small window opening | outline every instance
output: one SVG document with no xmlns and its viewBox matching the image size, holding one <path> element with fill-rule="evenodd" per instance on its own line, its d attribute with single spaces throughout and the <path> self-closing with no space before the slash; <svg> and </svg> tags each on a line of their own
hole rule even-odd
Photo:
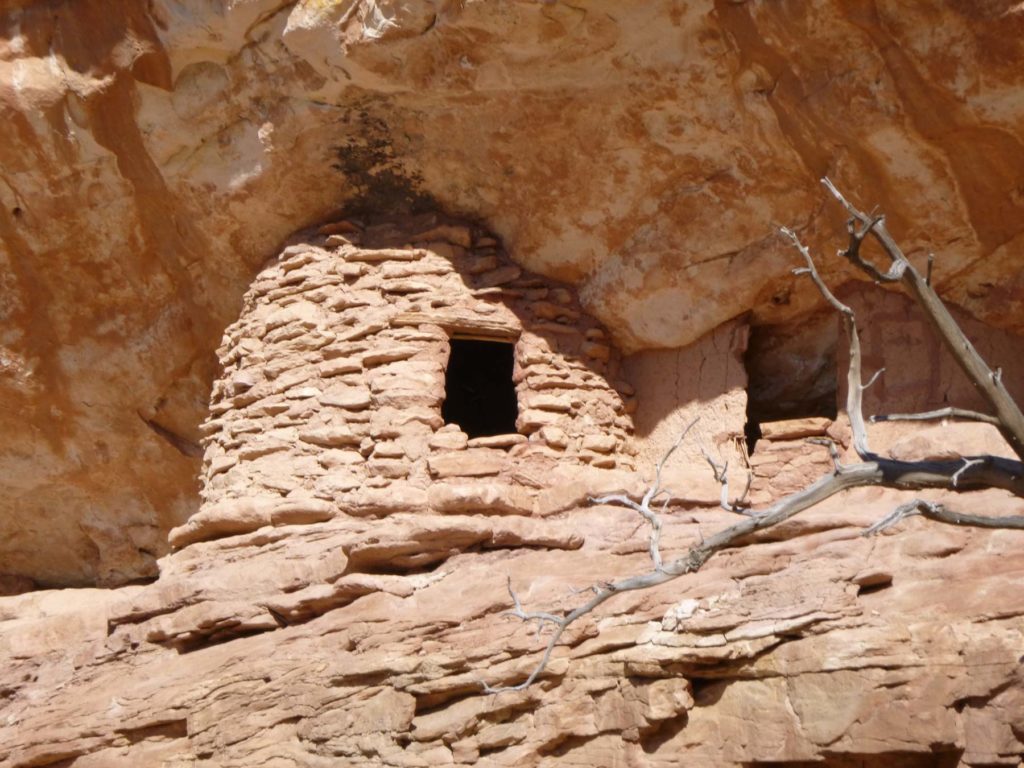
<svg viewBox="0 0 1024 768">
<path fill-rule="evenodd" d="M 450 354 L 446 374 L 445 400 L 442 407 L 442 414 L 446 424 L 457 424 L 470 438 L 515 433 L 518 410 L 516 394 L 513 380 L 514 348 L 512 344 L 498 341 L 451 339 Z"/>
</svg>

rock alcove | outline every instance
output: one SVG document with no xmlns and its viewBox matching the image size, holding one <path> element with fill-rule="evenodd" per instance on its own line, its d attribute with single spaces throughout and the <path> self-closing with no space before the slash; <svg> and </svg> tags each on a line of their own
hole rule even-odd
<svg viewBox="0 0 1024 768">
<path fill-rule="evenodd" d="M 756 545 L 731 551 L 672 588 L 623 597 L 560 645 L 548 676 L 525 693 L 482 698 L 478 684 L 521 681 L 539 650 L 534 631 L 504 618 L 509 576 L 528 606 L 561 611 L 587 586 L 647 566 L 635 516 L 587 503 L 588 494 L 644 488 L 641 478 L 695 414 L 704 416 L 670 470 L 676 497 L 662 545 L 674 553 L 729 523 L 697 444 L 741 464 L 747 393 L 793 368 L 743 367 L 773 335 L 787 354 L 810 361 L 825 335 L 785 344 L 798 321 L 824 316 L 814 288 L 791 278 L 792 251 L 771 233 L 778 222 L 799 225 L 814 253 L 828 254 L 846 237 L 842 219 L 822 205 L 818 177 L 828 173 L 867 207 L 878 205 L 913 259 L 935 251 L 935 283 L 944 299 L 981 321 L 970 334 L 1019 391 L 1024 203 L 1020 84 L 1024 13 L 1016 0 L 983 3 L 511 2 L 252 0 L 226 3 L 14 0 L 0 10 L 2 344 L 0 355 L 1 568 L 0 617 L 0 768 L 517 765 L 758 766 L 1018 766 L 1023 756 L 1020 536 L 907 523 L 897 534 L 863 540 L 861 530 L 906 497 L 869 488 L 822 505 Z M 630 429 L 581 431 L 539 400 L 582 385 L 531 392 L 513 371 L 519 425 L 488 445 L 444 422 L 440 376 L 453 325 L 402 326 L 402 332 L 432 334 L 423 356 L 361 367 L 371 404 L 309 427 L 330 441 L 366 429 L 370 442 L 310 443 L 293 434 L 324 414 L 312 390 L 360 372 L 326 375 L 287 346 L 314 334 L 297 299 L 296 316 L 239 349 L 266 378 L 223 380 L 205 440 L 206 527 L 168 555 L 165 535 L 201 508 L 193 482 L 218 340 L 262 262 L 291 233 L 365 198 L 374 213 L 409 190 L 416 198 L 487 221 L 522 267 L 562 281 L 501 289 L 550 292 L 546 302 L 597 316 L 609 362 L 561 348 L 573 381 L 594 373 L 593 390 Z M 973 403 L 900 297 L 853 288 L 871 371 L 888 370 L 866 394 L 867 410 Z M 843 436 L 842 419 L 754 411 L 763 433 L 751 458 L 756 500 L 789 492 L 830 467 L 825 451 L 804 437 Z M 941 423 L 914 430 L 872 425 L 878 450 L 919 457 L 1001 449 L 987 429 Z M 369 378 L 401 363 L 430 363 L 431 406 L 388 406 L 430 422 L 388 438 Z M 1019 511 L 996 493 L 965 496 L 964 510 L 996 515 Z M 280 413 L 238 420 L 273 383 Z M 311 262 L 267 277 L 282 292 L 315 267 Z M 290 356 L 315 375 L 293 386 L 277 365 Z M 367 234 L 344 230 L 303 239 L 347 265 L 326 237 Z M 442 477 L 440 470 L 487 463 L 496 474 Z M 487 233 L 470 228 L 469 251 L 485 255 Z M 836 288 L 850 275 L 833 262 L 821 265 Z M 363 504 L 343 485 L 364 479 Z M 31 589 L 97 583 L 116 589 Z M 428 257 L 378 265 L 409 270 Z"/>
<path fill-rule="evenodd" d="M 742 319 L 725 324 L 690 347 L 621 357 L 602 327 L 582 310 L 571 288 L 528 273 L 508 260 L 498 240 L 473 226 L 430 216 L 362 226 L 343 221 L 300 235 L 258 273 L 218 352 L 221 366 L 205 424 L 201 509 L 170 535 L 174 547 L 154 584 L 78 592 L 73 602 L 35 591 L 0 603 L 6 704 L 0 766 L 217 765 L 438 765 L 675 764 L 683 752 L 696 766 L 1006 764 L 1022 752 L 1016 736 L 1021 611 L 1012 532 L 935 531 L 923 526 L 868 542 L 860 527 L 891 506 L 893 494 L 865 489 L 824 503 L 773 539 L 725 553 L 684 583 L 622 597 L 565 637 L 541 681 L 523 692 L 481 696 L 481 681 L 517 683 L 534 667 L 539 643 L 534 630 L 502 617 L 510 578 L 530 605 L 559 611 L 589 584 L 649 567 L 634 514 L 588 501 L 596 493 L 643 490 L 643 474 L 694 413 L 703 415 L 696 444 L 742 456 L 747 380 L 743 363 L 750 330 Z M 509 354 L 517 415 L 510 431 L 474 437 L 443 413 L 454 355 L 462 340 L 487 341 Z M 763 437 L 751 459 L 755 501 L 791 491 L 828 468 L 827 457 L 809 453 L 803 437 L 840 432 L 830 418 L 762 423 Z M 676 552 L 725 523 L 717 487 L 692 444 L 663 478 L 674 496 L 661 545 Z M 915 366 L 901 379 L 896 365 L 887 386 L 911 399 L 936 396 Z M 867 317 L 899 316 L 905 305 L 853 290 Z M 1010 337 L 980 333 L 985 350 L 1004 358 Z M 912 334 L 889 354 L 909 358 L 916 342 Z M 1007 500 L 988 493 L 982 501 L 997 513 Z M 894 440 L 892 451 L 928 447 Z M 944 585 L 955 571 L 960 588 L 954 595 Z"/>
</svg>

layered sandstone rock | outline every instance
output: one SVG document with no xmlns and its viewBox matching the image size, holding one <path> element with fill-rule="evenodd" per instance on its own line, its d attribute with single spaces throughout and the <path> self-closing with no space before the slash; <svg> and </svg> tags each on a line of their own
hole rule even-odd
<svg viewBox="0 0 1024 768">
<path fill-rule="evenodd" d="M 0 734 L 3 768 L 35 766 L 468 765 L 687 765 L 1017 766 L 1024 755 L 1020 655 L 1024 642 L 1019 533 L 943 529 L 918 519 L 874 540 L 861 537 L 862 527 L 889 511 L 899 495 L 864 489 L 824 504 L 749 546 L 715 558 L 699 573 L 651 592 L 622 595 L 568 634 L 540 682 L 523 692 L 483 696 L 480 683 L 517 683 L 531 670 L 543 643 L 533 628 L 499 613 L 510 606 L 505 581 L 510 578 L 527 607 L 556 611 L 579 603 L 579 588 L 650 567 L 633 514 L 616 507 L 578 506 L 544 519 L 521 511 L 439 515 L 420 508 L 369 518 L 347 514 L 192 544 L 164 559 L 157 583 L 114 590 L 40 591 L 0 601 Z M 709 499 L 674 503 L 666 516 L 663 546 L 670 553 L 731 522 Z M 993 514 L 1011 513 L 1017 503 L 990 492 L 960 500 L 962 508 Z"/>
<path fill-rule="evenodd" d="M 591 585 L 650 568 L 640 522 L 629 510 L 590 503 L 595 494 L 644 491 L 653 466 L 696 414 L 703 417 L 666 470 L 665 552 L 676 552 L 731 523 L 701 450 L 753 474 L 752 501 L 775 500 L 832 467 L 828 453 L 805 438 L 848 439 L 834 404 L 843 363 L 834 325 L 772 231 L 785 222 L 824 254 L 845 236 L 839 219 L 821 204 L 816 178 L 827 173 L 863 205 L 880 204 L 912 259 L 936 251 L 934 281 L 1020 398 L 1022 140 L 1019 66 L 1024 18 L 1018 3 L 821 2 L 817 3 L 306 0 L 0 2 L 0 432 L 0 748 L 0 768 L 397 765 L 1020 766 L 1024 757 L 1022 534 L 954 529 L 913 519 L 875 539 L 860 533 L 907 497 L 871 488 L 848 493 L 711 560 L 701 572 L 646 593 L 621 595 L 569 632 L 535 687 L 486 697 L 481 686 L 519 683 L 537 662 L 544 638 L 507 615 L 510 582 L 528 607 L 556 612 L 576 606 Z M 890 369 L 868 396 L 869 407 L 926 408 L 965 396 L 896 298 L 853 288 L 873 366 Z M 516 341 L 517 431 L 473 440 L 439 413 L 450 338 L 461 334 Z M 902 459 L 1006 451 L 995 430 L 939 424 L 921 430 L 875 425 L 875 446 Z M 1019 514 L 1019 501 L 991 491 L 956 499 L 966 512 Z M 826 258 L 821 267 L 835 286 L 850 277 Z M 361 226 L 387 215 L 398 227 Z M 59 584 L 117 588 L 36 589 Z"/>
<path fill-rule="evenodd" d="M 867 207 L 879 204 L 912 257 L 936 252 L 935 282 L 944 295 L 987 323 L 1021 333 L 1019 249 L 1023 172 L 1019 75 L 1024 17 L 1017 3 L 824 2 L 813 4 L 706 2 L 470 2 L 355 0 L 279 3 L 274 0 L 17 2 L 0 5 L 0 265 L 5 276 L 0 368 L 2 569 L 48 584 L 118 583 L 153 574 L 168 531 L 197 511 L 198 431 L 215 371 L 214 348 L 261 264 L 289 234 L 344 208 L 380 211 L 429 205 L 479 218 L 502 236 L 517 264 L 576 285 L 584 304 L 626 350 L 681 347 L 751 309 L 755 323 L 786 324 L 818 304 L 814 292 L 788 274 L 793 257 L 772 234 L 779 223 L 801 226 L 806 240 L 829 254 L 841 223 L 821 202 L 817 178 L 827 172 Z M 791 360 L 821 350 L 809 338 L 786 352 Z"/>
<path fill-rule="evenodd" d="M 872 540 L 861 534 L 902 498 L 897 492 L 863 488 L 838 497 L 713 559 L 702 571 L 646 593 L 624 593 L 569 631 L 539 681 L 524 691 L 487 695 L 482 687 L 518 684 L 533 670 L 544 642 L 533 627 L 506 615 L 512 586 L 528 609 L 571 610 L 590 586 L 651 568 L 636 514 L 590 500 L 607 492 L 642 493 L 652 476 L 646 457 L 665 453 L 664 431 L 700 413 L 705 423 L 664 468 L 663 550 L 677 552 L 732 522 L 718 507 L 718 483 L 694 461 L 705 450 L 745 457 L 736 409 L 746 381 L 738 370 L 747 334 L 741 325 L 726 326 L 684 351 L 641 355 L 620 372 L 616 353 L 593 354 L 601 329 L 577 308 L 572 291 L 508 265 L 495 240 L 474 227 L 424 216 L 366 227 L 340 221 L 299 237 L 261 271 L 219 350 L 221 369 L 204 426 L 203 507 L 169 538 L 178 551 L 164 558 L 155 583 L 112 590 L 39 591 L 0 600 L 0 740 L 7 746 L 0 767 L 214 766 L 657 765 L 1017 766 L 1024 755 L 1024 699 L 1020 661 L 1024 630 L 1019 532 L 950 529 L 915 520 Z M 441 417 L 449 346 L 459 333 L 514 341 L 516 396 L 523 405 L 579 398 L 580 406 L 547 408 L 543 424 L 523 408 L 516 433 L 472 439 Z M 828 452 L 807 446 L 807 437 L 848 441 L 841 419 L 809 418 L 763 423 L 749 463 L 755 504 L 797 490 L 832 468 Z M 1020 504 L 1000 491 L 959 498 L 958 508 L 1006 515 Z M 913 448 L 880 430 L 892 450 L 956 450 L 939 426 L 918 431 Z M 607 379 L 657 371 L 676 374 L 638 385 L 633 409 Z M 1005 451 L 985 424 L 976 449 Z M 635 453 L 646 471 L 632 472 Z"/>
</svg>

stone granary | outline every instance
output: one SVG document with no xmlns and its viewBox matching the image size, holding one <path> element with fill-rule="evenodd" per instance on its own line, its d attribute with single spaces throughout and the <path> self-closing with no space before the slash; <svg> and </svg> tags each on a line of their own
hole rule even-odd
<svg viewBox="0 0 1024 768">
<path fill-rule="evenodd" d="M 261 271 L 246 294 L 240 318 L 226 330 L 218 355 L 223 372 L 213 388 L 205 434 L 202 509 L 169 536 L 174 547 L 275 524 L 319 522 L 341 514 L 372 516 L 426 508 L 443 513 L 499 510 L 542 514 L 559 509 L 558 490 L 579 476 L 579 468 L 633 469 L 631 385 L 620 379 L 620 360 L 604 329 L 581 309 L 575 293 L 566 286 L 526 272 L 509 260 L 496 238 L 468 226 L 430 216 L 364 227 L 349 220 L 330 224 L 290 245 Z"/>
<path fill-rule="evenodd" d="M 863 321 L 864 376 L 887 369 L 864 394 L 864 414 L 983 407 L 906 296 L 852 282 L 848 265 L 829 256 L 846 241 L 845 216 L 822 199 L 824 173 L 856 204 L 886 214 L 889 229 L 919 269 L 934 254 L 933 284 L 990 364 L 1024 403 L 1024 7 L 1020 2 L 449 2 L 448 0 L 15 0 L 0 7 L 0 768 L 1019 768 L 1024 759 L 1024 546 L 1020 532 L 934 525 L 923 518 L 868 538 L 861 534 L 908 500 L 908 491 L 854 488 L 651 591 L 623 593 L 575 626 L 556 648 L 544 677 L 524 691 L 481 696 L 482 685 L 516 685 L 530 675 L 547 640 L 505 613 L 510 581 L 526 610 L 563 612 L 588 599 L 587 587 L 644 573 L 651 567 L 644 528 L 633 510 L 587 501 L 611 492 L 643 493 L 653 466 L 698 414 L 701 419 L 665 468 L 676 475 L 661 545 L 668 557 L 734 524 L 700 449 L 743 477 L 742 448 L 750 455 L 751 499 L 759 507 L 799 491 L 833 469 L 828 450 L 803 439 L 849 437 L 842 411 L 845 347 L 835 313 L 807 278 L 776 225 L 794 226 L 826 281 Z M 428 231 L 454 221 L 408 222 L 391 238 L 385 228 L 340 225 L 287 240 L 316 221 L 397 212 L 406 202 L 465 215 L 500 236 L 522 269 L 565 281 L 625 355 L 619 372 L 582 349 L 590 321 L 522 313 L 578 306 L 557 285 L 517 285 L 483 231 Z M 1007 448 L 990 423 L 869 424 L 872 448 L 893 458 L 951 460 Z M 479 370 L 504 371 L 504 387 L 468 376 L 448 342 L 502 339 L 483 319 L 514 322 L 519 372 L 505 342 Z M 956 507 L 969 515 L 1021 515 L 1021 500 L 995 490 L 957 494 Z M 587 379 L 615 416 L 537 407 L 583 390 L 538 387 Z M 565 379 L 523 362 L 546 342 Z M 242 298 L 268 257 L 304 242 L 260 277 L 242 314 Z M 366 254 L 411 245 L 423 255 L 366 262 Z M 472 411 L 481 383 L 504 407 Z M 442 310 L 477 319 L 473 329 L 438 321 Z M 415 346 L 419 351 L 394 363 L 368 356 Z M 481 276 L 505 266 L 501 297 Z M 432 322 L 394 324 L 416 305 Z M 521 309 L 510 292 L 550 293 Z M 344 296 L 370 302 L 351 309 L 328 305 Z"/>
</svg>

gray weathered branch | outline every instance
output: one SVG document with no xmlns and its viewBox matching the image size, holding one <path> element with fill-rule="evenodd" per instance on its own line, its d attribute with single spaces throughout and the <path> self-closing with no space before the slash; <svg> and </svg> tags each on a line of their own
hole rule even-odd
<svg viewBox="0 0 1024 768">
<path fill-rule="evenodd" d="M 900 280 L 921 309 L 927 314 L 932 325 L 957 363 L 992 408 L 1001 433 L 1019 457 L 1024 459 L 1024 414 L 1002 384 L 1001 376 L 986 364 L 933 289 L 908 260 L 885 226 L 884 217 L 871 216 L 859 210 L 843 196 L 828 178 L 821 181 L 833 196 L 840 202 L 850 215 L 848 229 L 852 232 L 850 246 L 839 254 L 876 279 L 887 281 Z M 859 255 L 860 244 L 869 233 L 892 261 L 892 268 L 886 273 L 882 273 Z"/>
<path fill-rule="evenodd" d="M 781 228 L 782 234 L 789 238 L 803 258 L 806 266 L 802 268 L 794 269 L 794 274 L 807 274 L 829 304 L 839 312 L 849 343 L 850 362 L 847 373 L 847 410 L 853 435 L 853 443 L 856 453 L 864 460 L 869 461 L 875 458 L 868 445 L 866 428 L 864 424 L 862 404 L 863 392 L 866 387 L 861 381 L 861 350 L 858 331 L 853 310 L 838 300 L 830 290 L 821 277 L 807 247 L 802 243 L 796 233 L 787 228 Z"/>
<path fill-rule="evenodd" d="M 866 530 L 863 535 L 873 535 L 893 526 L 907 517 L 919 514 L 927 518 L 953 525 L 1020 530 L 1024 529 L 1024 516 L 1011 516 L 995 517 L 976 515 L 957 512 L 947 509 L 943 504 L 919 499 L 915 499 L 897 507 L 892 513 Z"/>
<path fill-rule="evenodd" d="M 874 415 L 869 418 L 871 423 L 893 421 L 923 421 L 947 419 L 955 419 L 980 422 L 999 426 L 1000 422 L 997 418 L 983 413 L 955 407 L 947 407 L 926 412 L 907 414 L 894 414 Z"/>
<path fill-rule="evenodd" d="M 971 456 L 952 461 L 896 461 L 870 452 L 862 409 L 862 392 L 877 378 L 878 372 L 866 385 L 862 383 L 860 344 L 854 311 L 839 301 L 824 283 L 806 246 L 792 230 L 782 229 L 803 257 L 806 266 L 793 271 L 808 275 L 831 306 L 841 314 L 849 345 L 847 412 L 853 434 L 853 444 L 863 463 L 843 466 L 834 445 L 828 445 L 835 469 L 812 484 L 756 513 L 728 500 L 726 469 L 704 454 L 722 488 L 722 508 L 744 514 L 745 518 L 690 547 L 684 554 L 665 563 L 660 548 L 661 518 L 649 505 L 665 492 L 660 485 L 663 467 L 696 422 L 692 422 L 657 465 L 654 482 L 638 503 L 622 493 L 591 499 L 594 503 L 617 504 L 636 511 L 650 526 L 649 549 L 653 569 L 643 574 L 591 586 L 592 598 L 563 615 L 525 611 L 509 581 L 509 592 L 515 607 L 508 613 L 524 621 L 537 621 L 539 629 L 549 624 L 554 629 L 536 666 L 525 680 L 516 685 L 494 686 L 482 681 L 482 689 L 489 694 L 522 690 L 533 684 L 546 669 L 555 648 L 567 628 L 617 594 L 655 587 L 700 569 L 715 553 L 742 544 L 745 537 L 779 524 L 847 489 L 872 485 L 901 489 L 935 488 L 958 492 L 981 488 L 1000 488 L 1024 498 L 1024 463 L 995 456 Z M 991 417 L 1018 454 L 1024 458 L 1024 417 L 1003 387 L 999 376 L 987 367 L 936 295 L 906 259 L 885 228 L 884 217 L 864 214 L 850 204 L 827 178 L 823 182 L 850 214 L 848 248 L 839 254 L 883 283 L 902 280 L 928 315 L 956 360 L 997 412 L 994 417 L 948 408 L 950 418 L 964 416 L 985 422 Z M 944 524 L 1024 530 L 1024 516 L 989 517 L 955 512 L 940 503 L 916 499 L 897 507 L 892 513 L 865 531 L 866 536 L 888 529 L 909 516 L 918 514 Z M 885 273 L 860 255 L 860 245 L 870 235 L 878 241 L 893 262 Z M 939 412 L 891 416 L 886 418 L 928 419 Z"/>
<path fill-rule="evenodd" d="M 802 490 L 692 546 L 686 553 L 643 574 L 593 586 L 593 597 L 564 616 L 524 612 L 514 596 L 516 609 L 510 613 L 522 619 L 549 622 L 555 629 L 547 643 L 541 659 L 527 678 L 517 685 L 497 686 L 481 683 L 484 692 L 493 694 L 524 689 L 534 683 L 547 667 L 555 647 L 567 628 L 614 596 L 622 593 L 655 587 L 699 570 L 714 555 L 753 533 L 773 527 L 847 489 L 873 485 L 906 489 L 937 488 L 957 491 L 986 487 L 1000 487 L 1024 497 L 1024 467 L 1019 462 L 992 457 L 979 457 L 981 462 L 965 467 L 962 461 L 930 462 L 904 462 L 885 460 L 844 466 Z M 925 515 L 939 522 L 1009 528 L 1024 528 L 1024 518 L 994 518 L 989 522 L 976 522 L 987 518 L 944 511 Z M 886 517 L 878 531 L 890 527 L 911 513 L 906 512 L 896 518 Z M 956 484 L 953 479 L 958 472 L 963 472 Z M 621 503 L 620 496 L 606 499 Z M 634 508 L 635 501 L 625 505 Z"/>
<path fill-rule="evenodd" d="M 720 486 L 720 497 L 719 506 L 725 511 L 744 515 L 749 514 L 749 507 L 748 498 L 754 474 L 748 469 L 746 475 L 746 481 L 744 490 L 741 495 L 732 501 L 729 500 L 730 494 L 728 476 L 728 461 L 719 464 L 702 448 L 702 454 L 712 470 L 713 476 Z"/>
</svg>

